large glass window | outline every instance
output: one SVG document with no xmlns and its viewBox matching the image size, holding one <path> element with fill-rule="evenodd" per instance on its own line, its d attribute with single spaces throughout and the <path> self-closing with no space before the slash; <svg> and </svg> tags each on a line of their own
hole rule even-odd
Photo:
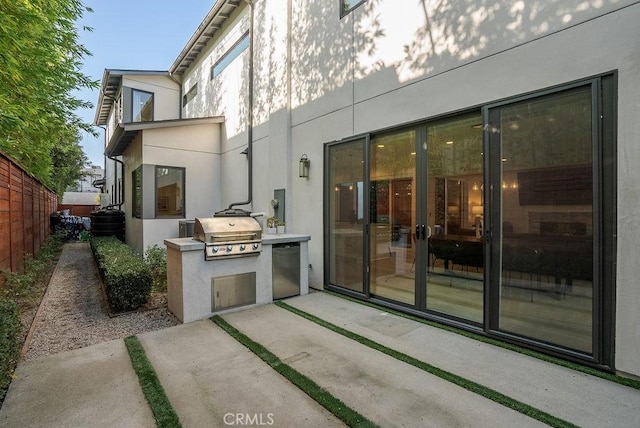
<svg viewBox="0 0 640 428">
<path fill-rule="evenodd" d="M 133 122 L 146 122 L 153 121 L 153 93 L 132 89 L 132 118 Z"/>
<path fill-rule="evenodd" d="M 467 324 L 474 329 L 482 328 L 487 335 L 507 338 L 539 350 L 562 353 L 604 366 L 611 366 L 615 312 L 615 156 L 615 76 L 607 75 L 490 104 L 476 110 L 377 133 L 347 142 L 326 145 L 327 180 L 325 217 L 327 221 L 325 269 L 327 286 L 361 292 L 364 297 L 405 305 L 429 318 Z"/>
<path fill-rule="evenodd" d="M 364 179 L 364 138 L 348 143 L 330 147 L 328 151 L 329 177 L 329 186 L 327 190 L 329 229 L 329 251 L 327 259 L 328 276 L 332 284 L 359 292 L 364 292 L 364 283 L 363 270 L 365 261 L 363 252 L 365 215 L 364 198 L 365 194 Z"/>
<path fill-rule="evenodd" d="M 499 308 L 499 329 L 588 353 L 592 352 L 593 322 L 593 272 L 594 212 L 592 86 L 588 85 L 579 88 L 510 104 L 491 111 L 500 131 L 501 195 L 501 280 Z"/>
<path fill-rule="evenodd" d="M 156 218 L 184 218 L 184 198 L 185 172 L 184 168 L 180 168 L 163 166 L 156 166 Z"/>
<path fill-rule="evenodd" d="M 415 184 L 416 133 L 414 129 L 377 136 L 371 139 L 370 148 L 370 287 L 371 294 L 411 305 L 415 305 L 415 283 L 414 279 L 415 259 L 415 239 L 413 226 L 416 222 Z"/>
<path fill-rule="evenodd" d="M 482 235 L 484 218 L 483 181 L 483 161 L 482 118 L 479 112 L 441 120 L 427 124 L 427 185 L 425 190 L 427 197 L 427 220 L 429 227 L 427 270 L 426 299 L 427 309 L 480 323 L 483 321 L 483 280 L 484 264 Z"/>
</svg>

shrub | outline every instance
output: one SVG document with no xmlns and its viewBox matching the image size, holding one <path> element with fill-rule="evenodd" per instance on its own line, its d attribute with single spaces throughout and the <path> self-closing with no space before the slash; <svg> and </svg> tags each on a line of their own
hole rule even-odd
<svg viewBox="0 0 640 428">
<path fill-rule="evenodd" d="M 166 249 L 155 245 L 148 247 L 145 253 L 145 260 L 150 269 L 153 281 L 153 289 L 157 291 L 165 291 L 167 287 L 167 266 L 166 255 L 167 257 Z"/>
<path fill-rule="evenodd" d="M 20 349 L 19 336 L 21 327 L 19 313 L 17 305 L 12 301 L 0 297 L 0 403 L 2 403 L 4 396 L 12 378 L 12 374 L 18 359 Z"/>
<path fill-rule="evenodd" d="M 100 271 L 103 277 L 107 296 L 111 310 L 117 312 L 135 310 L 147 302 L 151 291 L 152 283 L 151 270 L 140 255 L 134 252 L 131 248 L 114 237 L 93 237 L 90 243 Z"/>
</svg>

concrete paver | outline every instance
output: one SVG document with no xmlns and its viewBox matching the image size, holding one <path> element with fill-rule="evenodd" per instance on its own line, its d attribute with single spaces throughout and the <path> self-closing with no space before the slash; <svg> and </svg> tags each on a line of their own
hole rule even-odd
<svg viewBox="0 0 640 428">
<path fill-rule="evenodd" d="M 233 425 L 311 427 L 322 427 L 345 426 L 338 419 L 275 371 L 246 348 L 210 321 L 205 320 L 144 334 L 138 337 L 154 367 L 169 399 L 185 427 L 219 427 Z"/>
<path fill-rule="evenodd" d="M 114 340 L 84 348 L 65 352 L 23 363 L 19 365 L 7 395 L 0 411 L 0 427 L 114 427 L 118 426 L 145 427 L 156 427 L 155 420 L 140 387 L 123 340 Z"/>
<path fill-rule="evenodd" d="M 545 425 L 522 414 L 405 363 L 328 330 L 274 305 L 269 305 L 222 316 L 232 325 L 263 345 L 282 360 L 310 378 L 358 412 L 366 416 L 375 423 L 385 427 L 416 426 L 434 427 L 457 426 L 513 426 L 526 427 L 543 426 Z"/>
<path fill-rule="evenodd" d="M 510 397 L 582 427 L 640 427 L 640 391 L 531 357 L 474 340 L 363 305 L 324 293 L 315 293 L 308 296 L 289 299 L 286 303 L 398 351 L 498 391 Z"/>
<path fill-rule="evenodd" d="M 354 409 L 382 426 L 540 426 L 539 422 L 342 336 L 274 305 L 266 305 L 223 315 L 225 319 L 297 370 L 308 376 Z M 560 418 L 585 427 L 619 427 L 640 426 L 640 391 L 484 343 L 324 293 L 313 293 L 287 300 L 288 304 L 427 363 L 488 387 Z M 343 425 L 336 418 L 209 320 L 204 320 L 138 335 L 184 427 L 247 425 L 327 427 Z M 0 427 L 103 426 L 153 427 L 155 421 L 141 390 L 123 341 L 116 340 L 20 363 L 0 412 Z"/>
</svg>

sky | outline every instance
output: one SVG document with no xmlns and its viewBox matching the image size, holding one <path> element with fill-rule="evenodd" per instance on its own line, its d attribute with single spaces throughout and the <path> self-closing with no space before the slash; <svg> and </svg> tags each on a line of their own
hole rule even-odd
<svg viewBox="0 0 640 428">
<path fill-rule="evenodd" d="M 179 1 L 157 0 L 84 0 L 84 5 L 93 9 L 93 13 L 86 13 L 77 23 L 80 41 L 93 55 L 85 58 L 82 72 L 93 80 L 101 81 L 105 68 L 118 69 L 168 70 L 215 2 L 215 0 L 187 0 Z M 104 138 L 102 130 L 96 126 L 99 136 L 95 137 L 88 133 L 83 133 L 81 144 L 90 163 L 99 166 L 104 166 Z M 99 90 L 84 89 L 73 94 L 80 99 L 92 102 L 95 108 L 78 110 L 77 115 L 87 123 L 93 123 Z M 83 31 L 83 26 L 93 27 L 93 32 Z"/>
</svg>

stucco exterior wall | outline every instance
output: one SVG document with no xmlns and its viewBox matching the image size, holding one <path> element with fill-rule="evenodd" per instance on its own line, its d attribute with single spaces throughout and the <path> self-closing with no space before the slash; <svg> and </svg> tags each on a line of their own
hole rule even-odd
<svg viewBox="0 0 640 428">
<path fill-rule="evenodd" d="M 286 189 L 286 216 L 288 231 L 312 236 L 309 242 L 310 287 L 323 288 L 323 148 L 325 143 L 491 103 L 502 99 L 612 71 L 618 71 L 617 116 L 618 173 L 615 364 L 618 370 L 640 376 L 640 289 L 635 282 L 640 261 L 640 189 L 640 170 L 634 166 L 640 157 L 640 121 L 636 120 L 640 102 L 640 3 L 632 1 L 537 0 L 484 2 L 441 0 L 408 1 L 368 0 L 340 20 L 339 2 L 295 2 L 287 0 L 259 0 L 255 2 L 253 144 L 254 151 L 253 202 L 249 209 L 270 214 L 273 189 Z M 220 145 L 213 164 L 221 185 L 208 183 L 208 189 L 215 189 L 213 197 L 199 198 L 207 189 L 187 184 L 187 205 L 194 197 L 191 188 L 197 190 L 195 199 L 210 201 L 213 211 L 247 197 L 247 158 L 240 152 L 247 146 L 249 54 L 247 49 L 216 78 L 210 79 L 211 66 L 249 29 L 249 8 L 243 1 L 183 76 L 184 93 L 197 81 L 199 94 L 182 109 L 184 118 L 222 115 L 226 118 L 219 135 Z M 177 162 L 188 162 L 187 180 L 198 161 L 176 141 L 192 141 L 183 133 L 167 140 L 144 141 L 144 162 L 180 166 Z M 135 242 L 159 242 L 177 235 L 177 227 L 167 225 L 165 220 L 145 222 L 144 237 L 129 233 L 129 218 L 127 234 Z M 298 159 L 304 153 L 312 160 L 309 179 L 298 178 Z M 136 166 L 137 151 L 130 149 L 126 182 Z M 187 218 L 194 217 L 206 207 L 187 207 Z M 131 189 L 126 185 L 129 201 Z"/>
<path fill-rule="evenodd" d="M 640 154 L 636 141 L 640 138 L 640 124 L 634 119 L 640 99 L 640 44 L 640 5 L 633 2 L 592 2 L 574 1 L 552 2 L 493 2 L 478 8 L 474 2 L 390 2 L 370 0 L 339 21 L 338 2 L 316 2 L 296 3 L 288 13 L 291 29 L 291 81 L 279 86 L 281 71 L 278 67 L 259 66 L 255 96 L 261 103 L 256 109 L 255 152 L 259 161 L 255 171 L 256 194 L 254 198 L 254 211 L 267 209 L 273 188 L 287 188 L 287 218 L 289 230 L 310 235 L 311 286 L 322 287 L 322 145 L 327 142 L 460 110 L 610 71 L 618 70 L 618 241 L 616 331 L 616 368 L 625 372 L 640 375 L 640 334 L 635 326 L 640 325 L 640 290 L 635 283 L 640 255 L 637 243 L 640 239 L 640 209 L 637 185 L 640 175 L 632 166 Z M 256 64 L 287 64 L 286 50 L 281 49 L 283 23 L 270 17 L 268 10 L 286 10 L 285 1 L 257 2 L 256 27 L 272 30 L 256 32 L 256 42 L 263 50 L 255 54 Z M 303 152 L 312 160 L 310 179 L 297 179 L 297 160 Z M 290 100 L 287 108 L 273 100 L 283 89 Z M 260 86 L 261 81 L 276 84 Z"/>
<path fill-rule="evenodd" d="M 148 92 L 154 93 L 154 111 L 153 115 L 154 121 L 175 119 L 179 118 L 180 110 L 180 88 L 178 84 L 166 76 L 145 76 L 125 75 L 122 80 L 122 86 L 137 89 Z"/>
</svg>

